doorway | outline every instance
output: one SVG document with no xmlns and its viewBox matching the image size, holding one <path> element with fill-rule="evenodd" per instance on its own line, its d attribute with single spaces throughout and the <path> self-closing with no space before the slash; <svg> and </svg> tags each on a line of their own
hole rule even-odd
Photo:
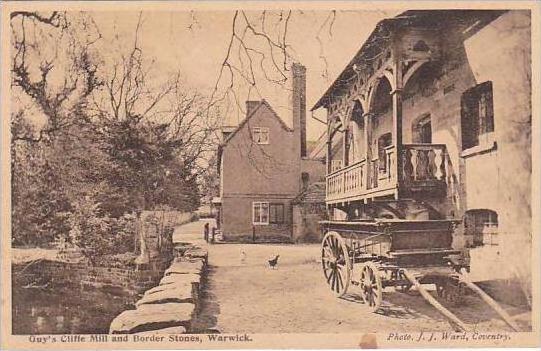
<svg viewBox="0 0 541 351">
<path fill-rule="evenodd" d="M 432 144 L 432 135 L 431 118 L 430 114 L 425 114 L 418 118 L 417 121 L 413 124 L 412 139 L 413 143 L 418 144 Z"/>
</svg>

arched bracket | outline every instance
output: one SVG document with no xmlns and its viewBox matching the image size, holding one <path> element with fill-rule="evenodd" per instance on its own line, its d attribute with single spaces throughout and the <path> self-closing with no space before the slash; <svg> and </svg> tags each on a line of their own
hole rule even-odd
<svg viewBox="0 0 541 351">
<path fill-rule="evenodd" d="M 408 69 L 403 76 L 402 82 L 402 86 L 405 87 L 408 82 L 415 72 L 424 64 L 430 61 L 428 60 L 418 60 L 420 61 L 415 61 Z"/>
</svg>

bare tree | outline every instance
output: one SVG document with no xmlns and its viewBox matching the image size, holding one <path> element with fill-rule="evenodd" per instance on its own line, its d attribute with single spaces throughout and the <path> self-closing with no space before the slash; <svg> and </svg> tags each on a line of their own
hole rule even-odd
<svg viewBox="0 0 541 351">
<path fill-rule="evenodd" d="M 206 164 L 204 160 L 217 144 L 213 134 L 217 128 L 218 116 L 216 108 L 210 105 L 207 99 L 198 92 L 188 88 L 181 78 L 180 72 L 175 72 L 162 81 L 155 78 L 153 67 L 154 61 L 145 57 L 139 42 L 139 37 L 143 22 L 142 14 L 140 14 L 135 28 L 133 42 L 127 54 L 120 52 L 116 61 L 112 63 L 112 68 L 103 73 L 103 87 L 92 94 L 92 101 L 89 111 L 97 126 L 103 126 L 104 133 L 131 130 L 143 133 L 147 143 L 147 149 L 139 151 L 151 153 L 151 148 L 155 146 L 167 147 L 182 164 L 189 177 L 196 176 L 202 172 Z"/>
<path fill-rule="evenodd" d="M 12 78 L 13 96 L 22 91 L 18 96 L 20 102 L 29 100 L 38 107 L 45 120 L 42 127 L 37 129 L 37 133 L 25 133 L 13 135 L 13 141 L 20 140 L 38 142 L 71 125 L 79 118 L 84 118 L 84 111 L 90 94 L 102 84 L 97 75 L 97 66 L 91 47 L 102 37 L 90 16 L 83 14 L 69 16 L 63 12 L 40 13 L 36 12 L 17 11 L 11 13 L 11 39 L 13 48 L 12 63 Z M 84 28 L 84 36 L 77 33 Z"/>
</svg>

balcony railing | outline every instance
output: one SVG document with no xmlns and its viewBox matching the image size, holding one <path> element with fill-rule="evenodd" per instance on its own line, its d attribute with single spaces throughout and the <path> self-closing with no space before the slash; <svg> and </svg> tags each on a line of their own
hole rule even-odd
<svg viewBox="0 0 541 351">
<path fill-rule="evenodd" d="M 382 158 L 376 158 L 367 163 L 364 159 L 332 173 L 327 176 L 326 200 L 332 202 L 347 200 L 352 200 L 391 194 L 400 186 L 406 192 L 428 190 L 445 184 L 446 164 L 446 152 L 445 145 L 425 144 L 405 144 L 402 149 L 399 166 L 403 174 L 399 182 L 396 173 L 396 150 L 394 146 L 386 147 L 383 151 Z"/>
<path fill-rule="evenodd" d="M 402 181 L 406 187 L 412 190 L 416 190 L 422 188 L 438 186 L 445 182 L 446 170 L 446 148 L 444 144 L 406 144 L 403 149 L 402 165 L 403 167 Z"/>
</svg>

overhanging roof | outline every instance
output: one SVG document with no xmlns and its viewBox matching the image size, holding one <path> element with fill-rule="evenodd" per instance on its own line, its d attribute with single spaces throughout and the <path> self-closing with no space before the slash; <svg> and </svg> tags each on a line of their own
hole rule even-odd
<svg viewBox="0 0 541 351">
<path fill-rule="evenodd" d="M 379 44 L 385 39 L 383 34 L 387 34 L 391 29 L 398 27 L 418 25 L 422 25 L 426 27 L 439 27 L 444 22 L 455 21 L 464 28 L 476 25 L 478 20 L 481 26 L 495 19 L 508 10 L 409 10 L 400 14 L 395 17 L 381 20 L 353 58 L 311 109 L 312 111 L 328 104 L 331 100 L 331 96 L 347 86 L 355 76 L 353 66 L 367 61 L 371 53 L 378 48 Z"/>
</svg>

